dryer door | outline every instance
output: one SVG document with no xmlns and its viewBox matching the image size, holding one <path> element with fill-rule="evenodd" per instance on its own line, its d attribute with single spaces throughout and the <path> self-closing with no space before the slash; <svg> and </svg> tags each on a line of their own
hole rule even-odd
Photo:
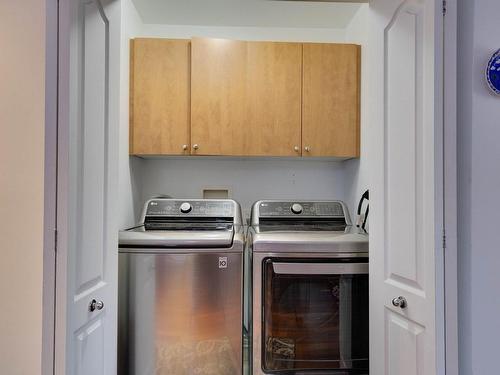
<svg viewBox="0 0 500 375">
<path fill-rule="evenodd" d="M 316 373 L 320 369 L 322 374 L 334 374 L 343 369 L 354 374 L 368 374 L 368 264 L 362 259 L 286 259 L 266 258 L 263 263 L 263 312 L 264 316 L 262 330 L 262 367 L 265 373 L 297 373 Z"/>
</svg>

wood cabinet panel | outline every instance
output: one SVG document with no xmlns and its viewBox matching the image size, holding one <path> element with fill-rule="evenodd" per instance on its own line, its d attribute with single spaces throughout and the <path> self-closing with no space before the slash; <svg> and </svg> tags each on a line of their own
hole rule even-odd
<svg viewBox="0 0 500 375">
<path fill-rule="evenodd" d="M 199 149 L 193 149 L 193 154 L 206 155 L 239 155 L 244 148 L 245 136 L 244 132 L 246 92 L 245 88 L 246 78 L 246 42 L 217 39 L 193 38 L 192 43 L 191 80 L 191 141 L 194 148 L 197 144 Z"/>
<path fill-rule="evenodd" d="M 246 114 L 247 121 L 245 150 L 247 155 L 294 156 L 301 156 L 301 85 L 302 65 L 302 47 L 301 43 L 248 42 L 247 77 L 247 88 L 248 92 Z"/>
<path fill-rule="evenodd" d="M 298 43 L 250 42 L 195 38 L 192 42 L 192 90 L 191 113 L 191 143 L 199 147 L 192 152 L 201 155 L 283 156 L 300 155 L 301 129 L 301 64 L 302 46 Z"/>
<path fill-rule="evenodd" d="M 176 155 L 189 154 L 190 122 L 190 40 L 155 39 L 151 38 L 139 38 L 131 41 L 130 83 L 130 153 L 137 155 Z M 186 144 L 186 151 L 182 148 Z"/>
<path fill-rule="evenodd" d="M 340 157 L 359 157 L 360 119 L 360 58 L 361 50 L 359 45 L 306 43 L 303 46 L 303 88 L 302 111 L 302 124 L 303 156 Z"/>
</svg>

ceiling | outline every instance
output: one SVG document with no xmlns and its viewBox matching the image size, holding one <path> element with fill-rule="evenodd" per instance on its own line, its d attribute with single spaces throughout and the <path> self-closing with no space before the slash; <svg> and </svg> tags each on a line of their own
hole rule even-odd
<svg viewBox="0 0 500 375">
<path fill-rule="evenodd" d="M 251 27 L 315 28 L 345 28 L 361 5 L 352 3 L 337 3 L 322 1 L 288 1 L 282 0 L 278 1 L 264 0 L 133 0 L 136 7 L 144 23 L 176 25 L 230 26 Z"/>
</svg>

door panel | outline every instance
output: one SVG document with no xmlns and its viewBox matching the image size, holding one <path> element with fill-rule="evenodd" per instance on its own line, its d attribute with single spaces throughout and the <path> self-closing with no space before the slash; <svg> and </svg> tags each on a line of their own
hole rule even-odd
<svg viewBox="0 0 500 375">
<path fill-rule="evenodd" d="M 303 156 L 310 156 L 359 157 L 360 127 L 360 66 L 361 50 L 359 45 L 312 43 L 303 43 L 303 98 L 302 102 Z"/>
<path fill-rule="evenodd" d="M 424 344 L 421 335 L 425 328 L 411 321 L 404 317 L 387 310 L 385 326 L 387 339 L 387 345 L 386 350 L 388 354 L 388 375 L 398 375 L 402 374 L 409 375 L 425 375 L 418 363 L 425 357 L 421 356 L 424 351 L 422 345 Z"/>
<path fill-rule="evenodd" d="M 440 56 L 436 22 L 442 16 L 434 0 L 375 0 L 370 5 L 371 86 L 373 102 L 372 124 L 373 158 L 371 197 L 373 206 L 370 228 L 370 284 L 372 289 L 370 306 L 371 374 L 436 374 L 436 260 L 440 244 L 439 237 L 442 227 L 439 188 L 443 178 L 439 176 L 442 161 L 438 142 L 442 124 L 436 113 L 440 100 L 438 88 L 441 79 L 437 65 Z M 406 299 L 407 305 L 403 308 L 392 304 L 393 299 L 400 296 Z"/>
<path fill-rule="evenodd" d="M 102 349 L 104 340 L 104 335 L 102 322 L 98 320 L 84 329 L 81 333 L 77 333 L 75 350 L 75 374 L 79 375 L 96 374 L 102 373 L 102 369 L 104 365 L 104 353 Z M 93 361 L 88 361 L 90 357 Z"/>
<path fill-rule="evenodd" d="M 117 174 L 117 147 L 112 144 L 117 140 L 118 121 L 118 97 L 119 82 L 115 73 L 118 69 L 110 72 L 110 59 L 117 65 L 119 34 L 119 6 L 115 0 L 73 0 L 60 3 L 60 12 L 69 23 L 61 25 L 60 52 L 69 54 L 69 65 L 60 64 L 60 91 L 68 93 L 67 98 L 60 96 L 58 175 L 58 226 L 60 230 L 57 260 L 59 277 L 66 279 L 66 290 L 59 287 L 58 299 L 56 340 L 61 340 L 61 335 L 66 336 L 63 350 L 59 342 L 56 351 L 56 374 L 111 374 L 116 372 L 116 304 L 117 230 L 113 213 Z M 91 300 L 104 303 L 101 308 L 90 309 Z"/>
<path fill-rule="evenodd" d="M 189 154 L 190 118 L 190 40 L 183 40 L 144 38 L 138 38 L 131 41 L 130 88 L 130 153 L 137 155 L 178 155 Z"/>
<path fill-rule="evenodd" d="M 385 198 L 387 202 L 386 224 L 387 230 L 387 279 L 396 282 L 402 287 L 406 286 L 423 291 L 424 274 L 422 269 L 425 253 L 423 248 L 424 208 L 423 204 L 424 192 L 422 169 L 425 153 L 422 130 L 422 70 L 423 62 L 422 49 L 423 37 L 421 9 L 407 7 L 400 11 L 385 30 L 387 72 L 386 83 L 387 104 L 386 135 L 386 163 L 387 179 L 385 189 Z M 409 212 L 405 220 L 401 220 L 401 212 Z"/>
<path fill-rule="evenodd" d="M 76 248 L 77 264 L 80 266 L 76 268 L 77 276 L 76 293 L 80 293 L 87 288 L 94 286 L 103 278 L 104 249 L 106 245 L 105 240 L 105 222 L 107 213 L 102 192 L 106 190 L 106 166 L 103 162 L 106 158 L 108 125 L 107 80 L 109 62 L 107 57 L 108 43 L 108 21 L 100 11 L 96 2 L 87 2 L 82 4 L 83 9 L 82 32 L 83 43 L 81 52 L 82 60 L 82 80 L 80 86 L 80 94 L 83 101 L 77 137 L 78 147 L 76 156 L 78 179 L 76 223 L 81 229 L 77 229 Z M 92 233 L 92 236 L 84 235 L 84 233 Z"/>
<path fill-rule="evenodd" d="M 300 43 L 251 42 L 195 38 L 192 42 L 192 62 L 191 143 L 198 146 L 192 152 L 198 155 L 289 156 L 300 156 L 301 130 L 301 58 L 302 48 Z"/>
</svg>

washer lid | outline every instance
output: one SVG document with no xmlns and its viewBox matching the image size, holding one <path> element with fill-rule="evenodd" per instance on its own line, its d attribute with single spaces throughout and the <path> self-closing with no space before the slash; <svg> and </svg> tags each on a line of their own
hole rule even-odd
<svg viewBox="0 0 500 375">
<path fill-rule="evenodd" d="M 233 224 L 228 227 L 223 227 L 216 229 L 209 230 L 205 228 L 192 230 L 179 229 L 173 230 L 146 230 L 145 226 L 136 227 L 119 233 L 119 247 L 164 248 L 228 248 L 232 246 L 235 231 Z"/>
<path fill-rule="evenodd" d="M 119 248 L 231 248 L 233 244 L 235 233 L 241 231 L 241 210 L 239 204 L 233 200 L 223 199 L 150 199 L 145 204 L 140 225 L 119 233 Z"/>
</svg>

